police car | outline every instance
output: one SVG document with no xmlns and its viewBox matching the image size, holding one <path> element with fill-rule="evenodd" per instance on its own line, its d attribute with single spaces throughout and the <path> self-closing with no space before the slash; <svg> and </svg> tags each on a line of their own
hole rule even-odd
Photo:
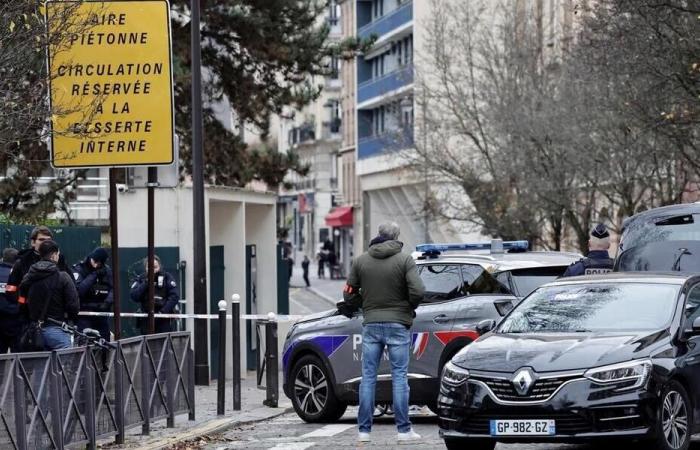
<svg viewBox="0 0 700 450">
<path fill-rule="evenodd" d="M 524 296 L 537 287 L 560 276 L 581 255 L 552 252 L 527 252 L 528 241 L 462 244 L 420 244 L 415 255 L 419 273 L 426 287 L 425 299 L 417 309 L 412 329 L 412 346 L 408 372 L 411 404 L 427 405 L 434 410 L 439 388 L 439 376 L 443 367 L 460 349 L 478 338 L 481 328 L 499 320 Z M 293 325 L 284 343 L 283 356 L 284 392 L 290 399 L 299 417 L 308 422 L 332 421 L 341 417 L 349 405 L 358 405 L 361 374 L 362 335 L 362 313 L 348 318 L 333 310 L 306 317 Z M 389 361 L 385 357 L 380 366 L 377 385 L 376 402 L 380 404 L 392 403 Z"/>
</svg>

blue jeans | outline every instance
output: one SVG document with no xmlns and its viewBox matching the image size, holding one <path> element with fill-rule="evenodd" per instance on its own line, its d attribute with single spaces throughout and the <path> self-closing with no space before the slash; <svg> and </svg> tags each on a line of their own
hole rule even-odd
<svg viewBox="0 0 700 450">
<path fill-rule="evenodd" d="M 393 401 L 393 406 L 397 428 L 400 433 L 407 432 L 411 429 L 411 425 L 408 414 L 409 410 L 409 388 L 407 375 L 410 352 L 410 332 L 404 325 L 397 323 L 385 323 L 369 323 L 363 327 L 362 362 L 362 379 L 360 384 L 358 422 L 360 432 L 371 432 L 373 414 L 375 407 L 375 390 L 378 370 L 385 346 L 388 348 L 388 353 L 391 366 Z"/>
<path fill-rule="evenodd" d="M 44 346 L 47 351 L 62 349 L 71 347 L 71 336 L 67 333 L 61 330 L 60 326 L 48 325 L 44 325 L 42 328 L 42 334 L 44 341 Z"/>
</svg>

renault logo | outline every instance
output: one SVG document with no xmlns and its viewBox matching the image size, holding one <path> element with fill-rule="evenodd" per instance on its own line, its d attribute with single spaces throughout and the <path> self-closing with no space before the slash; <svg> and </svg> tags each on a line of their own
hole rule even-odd
<svg viewBox="0 0 700 450">
<path fill-rule="evenodd" d="M 521 369 L 513 376 L 512 383 L 517 393 L 522 396 L 527 395 L 534 381 L 533 375 L 529 369 Z"/>
</svg>

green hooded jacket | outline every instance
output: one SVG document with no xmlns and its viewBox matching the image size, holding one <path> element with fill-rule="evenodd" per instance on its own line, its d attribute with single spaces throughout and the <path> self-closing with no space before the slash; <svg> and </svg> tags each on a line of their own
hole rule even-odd
<svg viewBox="0 0 700 450">
<path fill-rule="evenodd" d="M 362 307 L 364 319 L 363 324 L 382 322 L 402 323 L 407 327 L 411 326 L 415 315 L 414 311 L 418 306 L 423 298 L 425 288 L 417 270 L 416 265 L 411 256 L 401 252 L 403 243 L 394 239 L 371 245 L 367 252 L 356 258 L 353 262 L 344 293 L 344 299 L 347 304 L 354 308 Z"/>
</svg>

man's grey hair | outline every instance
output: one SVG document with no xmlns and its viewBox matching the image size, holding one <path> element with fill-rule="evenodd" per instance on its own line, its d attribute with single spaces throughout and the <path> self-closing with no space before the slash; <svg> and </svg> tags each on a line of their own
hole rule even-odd
<svg viewBox="0 0 700 450">
<path fill-rule="evenodd" d="M 378 230 L 378 234 L 383 237 L 389 239 L 393 240 L 397 239 L 400 233 L 400 229 L 399 225 L 394 222 L 386 222 L 379 225 Z"/>
</svg>

